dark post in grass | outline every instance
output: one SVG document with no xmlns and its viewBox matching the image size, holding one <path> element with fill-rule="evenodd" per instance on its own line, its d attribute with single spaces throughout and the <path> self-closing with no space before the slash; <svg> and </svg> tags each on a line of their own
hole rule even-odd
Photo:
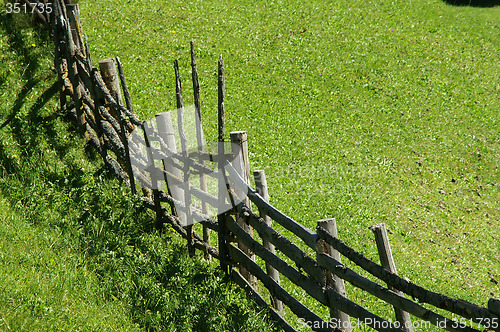
<svg viewBox="0 0 500 332">
<path fill-rule="evenodd" d="M 332 322 L 333 320 L 334 327 L 339 328 L 341 331 L 350 332 L 351 328 L 350 319 L 349 315 L 331 306 L 329 307 L 330 315 Z M 328 271 L 324 271 L 323 285 L 329 288 L 333 288 L 336 292 L 346 299 L 346 293 L 344 281 L 333 273 Z M 341 258 L 340 253 L 331 246 L 321 239 L 317 243 L 317 254 L 327 254 L 339 262 L 341 262 Z M 320 227 L 327 231 L 333 238 L 338 238 L 336 222 L 336 218 L 330 218 L 317 221 L 317 227 Z"/>
<path fill-rule="evenodd" d="M 126 124 L 127 126 L 125 115 L 123 112 L 120 112 L 119 123 L 120 123 L 121 137 L 124 146 L 125 152 L 125 162 L 129 178 L 131 191 L 134 196 L 136 193 L 135 181 L 132 168 L 129 150 L 128 143 L 128 137 L 126 129 Z M 127 108 L 132 111 L 131 101 L 126 84 L 125 77 L 122 64 L 119 57 L 116 57 L 116 61 L 121 85 L 125 95 L 126 99 Z"/>
<path fill-rule="evenodd" d="M 268 189 L 266 178 L 264 170 L 257 170 L 253 172 L 255 183 L 256 190 L 259 195 L 267 202 L 269 202 L 269 198 Z M 279 284 L 280 284 L 280 276 L 278 271 L 270 264 L 266 260 L 266 270 L 269 276 Z M 283 302 L 271 294 L 271 302 L 273 306 L 278 312 L 280 315 L 284 315 Z M 275 246 L 265 237 L 263 237 L 263 244 L 265 248 L 274 254 L 275 252 Z M 259 213 L 261 218 L 265 221 L 266 225 L 272 228 L 272 220 L 265 212 L 260 210 Z"/>
<path fill-rule="evenodd" d="M 120 59 L 117 55 L 116 60 L 116 67 L 117 67 L 121 85 L 123 92 L 124 95 L 126 108 L 130 111 L 130 113 L 134 114 L 133 108 L 132 105 L 130 93 L 127 86 L 124 73 L 122 64 L 121 63 Z M 133 128 L 130 129 L 133 130 Z"/>
<path fill-rule="evenodd" d="M 99 110 L 100 106 L 100 99 L 97 94 L 95 85 L 93 80 L 91 78 L 91 82 L 87 88 L 88 88 L 94 101 L 93 116 L 97 125 L 96 131 L 102 151 L 103 156 L 107 156 L 107 148 L 105 143 L 103 129 L 102 125 L 103 117 Z M 85 68 L 91 77 L 93 72 L 98 70 L 93 67 L 90 55 L 90 50 L 87 37 L 85 37 L 84 45 L 85 51 L 86 61 Z"/>
<path fill-rule="evenodd" d="M 186 229 L 188 240 L 188 252 L 192 257 L 195 253 L 195 249 L 193 241 L 193 223 L 191 213 L 191 196 L 189 188 L 189 183 L 190 171 L 188 159 L 188 145 L 187 138 L 184 131 L 184 112 L 181 82 L 179 72 L 178 61 L 174 60 L 174 67 L 176 82 L 177 119 L 178 129 L 183 157 L 184 193 L 184 200 L 186 211 L 187 224 Z"/>
<path fill-rule="evenodd" d="M 395 264 L 392 254 L 392 251 L 389 242 L 386 228 L 384 224 L 371 226 L 370 228 L 374 233 L 378 251 L 382 267 L 383 267 L 390 272 L 397 274 L 397 270 Z M 399 322 L 402 329 L 407 332 L 413 332 L 412 324 L 409 313 L 402 310 L 395 306 L 394 309 L 397 321 Z M 403 293 L 394 289 L 391 287 L 388 288 L 394 291 L 399 295 L 403 295 Z"/>
<path fill-rule="evenodd" d="M 195 118 L 198 152 L 203 153 L 204 151 L 204 145 L 205 141 L 203 133 L 201 117 L 201 111 L 200 88 L 197 70 L 196 59 L 194 49 L 194 44 L 191 40 L 190 47 L 191 45 L 191 56 L 192 78 L 194 99 L 195 111 Z M 206 175 L 202 172 L 200 174 L 200 189 L 204 192 L 208 192 Z M 210 232 L 209 227 L 203 226 L 203 241 L 208 244 L 210 244 Z M 207 202 L 203 201 L 202 204 L 202 213 L 208 216 L 208 206 Z M 211 256 L 210 256 L 208 252 L 204 252 L 204 258 L 209 261 Z M 205 164 L 204 160 L 200 154 L 199 162 L 202 164 Z"/>
<path fill-rule="evenodd" d="M 221 54 L 218 63 L 218 153 L 218 170 L 219 174 L 218 179 L 218 215 L 217 217 L 219 230 L 218 235 L 218 241 L 220 260 L 220 265 L 225 274 L 229 275 L 229 268 L 228 264 L 229 260 L 228 255 L 228 249 L 226 241 L 226 234 L 227 232 L 225 222 L 226 214 L 224 210 L 225 206 L 225 199 L 227 191 L 226 183 L 226 179 L 223 161 L 225 151 L 224 147 L 225 131 L 225 106 L 224 108 L 225 89 L 224 62 Z"/>
<path fill-rule="evenodd" d="M 76 49 L 74 41 L 72 35 L 68 15 L 64 14 L 64 19 L 61 23 L 63 30 L 65 38 L 66 46 L 66 59 L 68 66 L 68 77 L 71 83 L 72 87 L 72 96 L 75 106 L 77 117 L 77 122 L 80 127 L 80 130 L 87 136 L 85 129 L 85 116 L 83 111 L 82 96 L 79 77 L 78 72 L 77 64 L 75 59 Z M 66 12 L 63 5 L 63 13 L 67 13 Z"/>
<path fill-rule="evenodd" d="M 65 94 L 66 84 L 65 85 L 66 78 L 64 78 L 67 73 L 67 63 L 65 58 L 63 54 L 65 54 L 63 40 L 64 42 L 62 22 L 59 18 L 60 18 L 62 12 L 59 5 L 59 1 L 55 1 L 54 9 L 52 15 L 52 25 L 54 37 L 53 36 L 55 53 L 54 60 L 54 65 L 57 72 L 60 86 L 60 107 L 61 111 L 65 110 L 66 106 L 66 92 Z"/>
</svg>

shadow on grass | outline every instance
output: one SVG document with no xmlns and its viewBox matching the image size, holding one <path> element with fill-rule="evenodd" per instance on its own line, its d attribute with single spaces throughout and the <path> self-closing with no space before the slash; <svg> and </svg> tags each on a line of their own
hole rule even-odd
<svg viewBox="0 0 500 332">
<path fill-rule="evenodd" d="M 17 58 L 9 75 L 16 75 L 17 69 L 20 81 L 25 82 L 21 88 L 16 91 L 16 98 L 11 108 L 0 113 L 0 132 L 5 130 L 8 125 L 12 137 L 21 149 L 21 154 L 27 162 L 38 162 L 43 165 L 47 163 L 43 155 L 47 145 L 62 160 L 75 145 L 81 143 L 78 132 L 68 117 L 59 110 L 50 110 L 54 104 L 45 107 L 59 91 L 59 84 L 54 73 L 48 68 L 41 68 L 40 57 L 34 55 L 32 46 L 25 39 L 20 30 L 25 29 L 30 29 L 37 40 L 50 41 L 49 33 L 42 27 L 38 25 L 33 29 L 33 19 L 26 15 L 14 15 L 2 13 L 0 17 L 0 28 L 7 38 L 9 49 Z M 50 182 L 60 182 L 76 184 L 81 183 L 82 174 L 72 171 L 79 168 L 73 160 L 66 158 L 65 162 L 70 174 L 47 171 L 43 174 Z M 0 164 L 7 174 L 19 174 L 22 170 L 19 163 L 20 159 L 14 161 L 8 154 L 4 143 L 0 141 Z M 97 154 L 86 147 L 86 155 L 91 161 L 96 162 Z M 13 88 L 5 85 L 5 79 L 0 86 L 0 90 Z M 35 94 L 40 94 L 33 103 L 32 99 Z M 61 130 L 67 130 L 67 133 L 61 134 Z"/>
<path fill-rule="evenodd" d="M 444 2 L 451 5 L 458 6 L 462 6 L 481 7 L 491 7 L 500 6 L 500 0 L 444 0 Z"/>
</svg>

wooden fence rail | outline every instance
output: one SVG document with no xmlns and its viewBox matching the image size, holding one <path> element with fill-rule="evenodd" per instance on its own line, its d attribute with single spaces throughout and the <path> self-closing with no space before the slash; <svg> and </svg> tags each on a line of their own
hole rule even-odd
<svg viewBox="0 0 500 332">
<path fill-rule="evenodd" d="M 186 239 L 189 253 L 194 256 L 196 250 L 202 251 L 206 259 L 213 257 L 219 260 L 221 269 L 231 276 L 233 281 L 254 295 L 258 303 L 267 308 L 273 318 L 286 331 L 295 331 L 294 325 L 284 318 L 292 314 L 316 331 L 351 331 L 351 317 L 378 331 L 412 331 L 413 324 L 408 314 L 448 331 L 478 331 L 482 328 L 500 331 L 500 301 L 491 298 L 487 308 L 425 289 L 397 275 L 384 226 L 373 226 L 382 264 L 378 264 L 338 239 L 334 219 L 319 221 L 316 230 L 311 230 L 287 216 L 270 204 L 265 176 L 260 170 L 254 173 L 257 191 L 251 187 L 246 132 L 231 132 L 232 148 L 228 148 L 225 133 L 225 76 L 222 56 L 218 62 L 218 150 L 211 152 L 207 149 L 202 127 L 200 92 L 194 46 L 191 42 L 191 62 L 194 103 L 195 150 L 190 152 L 185 118 L 189 112 L 183 105 L 181 80 L 177 60 L 174 64 L 176 91 L 177 113 L 159 113 L 153 121 L 142 121 L 134 113 L 122 63 L 118 57 L 101 61 L 98 69 L 92 65 L 87 39 L 82 33 L 78 7 L 63 0 L 48 1 L 24 1 L 52 33 L 55 51 L 54 63 L 60 84 L 60 107 L 68 112 L 102 158 L 107 168 L 130 188 L 133 194 L 141 195 L 145 206 L 156 214 L 156 227 L 161 229 L 166 223 Z M 379 317 L 348 298 L 344 286 L 345 281 L 395 307 L 396 319 Z M 291 295 L 281 283 L 285 278 L 329 311 L 331 317 L 322 317 Z M 377 279 L 373 281 L 349 268 L 341 262 L 341 255 Z M 293 234 L 288 239 L 272 226 L 276 223 Z M 466 318 L 466 323 L 443 316 L 442 311 Z M 53 9 L 50 15 L 34 8 L 49 3 Z M 263 287 L 269 291 L 272 306 L 259 292 Z M 197 234 L 193 225 L 196 221 L 202 225 L 202 235 Z M 424 303 L 443 310 L 438 313 L 419 303 Z M 209 181 L 216 181 L 214 192 L 209 191 Z M 211 235 L 217 236 L 217 246 L 211 245 Z M 250 209 L 252 203 L 259 209 L 258 215 Z M 218 211 L 216 220 L 210 217 L 210 211 Z M 265 269 L 259 265 L 256 256 L 265 263 Z M 256 230 L 263 242 L 252 235 Z M 307 253 L 308 247 L 314 251 L 314 257 Z"/>
</svg>

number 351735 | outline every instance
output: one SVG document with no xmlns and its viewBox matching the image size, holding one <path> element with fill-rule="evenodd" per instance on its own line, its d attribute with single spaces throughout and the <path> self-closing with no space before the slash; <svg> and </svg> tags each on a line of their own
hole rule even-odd
<svg viewBox="0 0 500 332">
<path fill-rule="evenodd" d="M 18 3 L 5 3 L 6 11 L 8 14 L 12 13 L 16 14 L 21 13 L 29 14 L 28 13 L 32 14 L 36 11 L 43 14 L 44 13 L 50 14 L 52 11 L 52 4 L 50 3 L 30 3 L 30 6 L 25 3 L 22 4 Z"/>
</svg>

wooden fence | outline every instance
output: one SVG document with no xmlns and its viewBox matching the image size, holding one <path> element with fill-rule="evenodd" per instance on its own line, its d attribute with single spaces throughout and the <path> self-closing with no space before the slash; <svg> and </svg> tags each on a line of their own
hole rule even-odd
<svg viewBox="0 0 500 332">
<path fill-rule="evenodd" d="M 412 331 L 414 327 L 410 315 L 448 331 L 500 330 L 500 300 L 490 299 L 487 308 L 428 290 L 398 276 L 392 257 L 386 230 L 383 224 L 372 227 L 380 257 L 381 264 L 372 261 L 337 238 L 335 219 L 319 220 L 315 230 L 311 230 L 284 214 L 270 204 L 264 171 L 253 171 L 256 189 L 251 188 L 247 136 L 246 132 L 232 132 L 229 141 L 225 136 L 225 98 L 224 65 L 222 56 L 218 63 L 218 144 L 215 152 L 207 151 L 204 142 L 200 106 L 200 93 L 194 48 L 191 42 L 191 57 L 196 139 L 194 151 L 189 151 L 184 119 L 185 113 L 177 61 L 175 65 L 177 109 L 177 132 L 171 114 L 158 114 L 153 122 L 140 121 L 134 113 L 120 58 L 99 61 L 99 70 L 92 64 L 87 40 L 82 33 L 77 6 L 61 0 L 50 1 L 53 11 L 49 14 L 40 12 L 38 16 L 52 32 L 55 50 L 55 65 L 60 83 L 60 107 L 69 113 L 99 154 L 110 171 L 131 188 L 132 193 L 142 196 L 145 208 L 151 209 L 156 214 L 156 228 L 163 228 L 166 223 L 186 239 L 189 253 L 201 250 L 207 259 L 213 257 L 219 260 L 221 269 L 235 282 L 254 295 L 259 304 L 269 309 L 272 316 L 287 332 L 296 330 L 284 317 L 285 306 L 308 327 L 318 331 L 352 331 L 351 317 L 378 331 Z M 380 317 L 350 300 L 344 286 L 345 281 L 393 306 L 396 320 Z M 281 284 L 281 278 L 286 278 L 330 311 L 330 317 L 321 317 L 291 295 Z M 341 262 L 341 256 L 360 267 L 374 278 L 369 279 L 349 268 Z M 294 235 L 287 239 L 272 226 L 275 222 Z M 208 189 L 207 182 L 213 178 L 218 184 L 214 194 Z M 270 304 L 258 290 L 264 287 L 270 292 Z M 194 221 L 202 223 L 202 235 L 197 234 L 193 226 Z M 452 320 L 429 307 L 443 309 L 438 311 L 456 315 Z M 218 211 L 216 219 L 210 218 L 209 209 Z M 32 7 L 48 1 L 25 2 Z M 310 247 L 315 254 L 311 255 L 302 249 Z M 265 266 L 260 266 L 256 257 L 260 257 Z M 261 242 L 254 237 L 254 231 L 258 232 Z M 259 211 L 251 210 L 252 203 Z M 295 262 L 295 267 L 286 262 Z"/>
</svg>

